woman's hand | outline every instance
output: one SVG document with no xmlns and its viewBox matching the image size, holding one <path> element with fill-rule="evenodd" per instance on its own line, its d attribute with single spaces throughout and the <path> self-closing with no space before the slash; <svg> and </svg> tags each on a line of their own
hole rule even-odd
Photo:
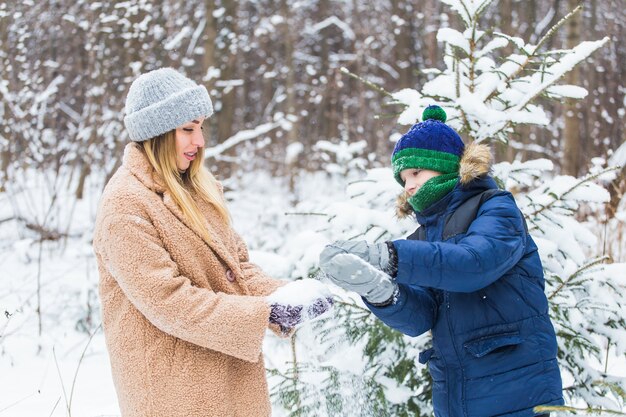
<svg viewBox="0 0 626 417">
<path fill-rule="evenodd" d="M 270 323 L 278 325 L 283 333 L 287 333 L 297 325 L 314 319 L 325 313 L 332 308 L 333 302 L 332 298 L 319 298 L 307 305 L 295 305 L 279 303 L 274 303 L 270 304 L 271 310 L 269 319 Z"/>
<path fill-rule="evenodd" d="M 330 310 L 333 304 L 333 300 L 330 292 L 327 286 L 318 280 L 310 279 L 304 279 L 291 282 L 279 288 L 266 298 L 271 307 L 271 311 L 269 319 L 270 323 L 275 324 L 280 326 L 282 332 L 286 334 L 293 328 L 299 324 L 315 319 Z"/>
</svg>

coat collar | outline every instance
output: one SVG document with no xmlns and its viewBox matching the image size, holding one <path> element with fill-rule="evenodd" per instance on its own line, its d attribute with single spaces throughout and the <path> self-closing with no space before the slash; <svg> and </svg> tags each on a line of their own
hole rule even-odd
<svg viewBox="0 0 626 417">
<path fill-rule="evenodd" d="M 206 239 L 204 234 L 188 220 L 176 203 L 161 177 L 153 168 L 140 145 L 136 143 L 131 143 L 125 146 L 123 161 L 123 166 L 146 187 L 153 192 L 161 196 L 164 206 L 182 223 L 199 237 L 233 270 L 239 271 L 239 264 L 233 256 L 237 254 L 236 248 L 230 248 L 230 227 L 222 219 L 214 208 L 203 200 L 199 198 L 193 193 L 190 193 L 198 205 L 205 218 L 204 225 L 208 231 L 210 239 Z"/>
<path fill-rule="evenodd" d="M 123 160 L 123 166 L 127 169 L 144 185 L 150 190 L 159 194 L 163 194 L 166 190 L 165 185 L 163 181 L 153 168 L 143 150 L 140 144 L 132 142 L 125 146 Z"/>
</svg>

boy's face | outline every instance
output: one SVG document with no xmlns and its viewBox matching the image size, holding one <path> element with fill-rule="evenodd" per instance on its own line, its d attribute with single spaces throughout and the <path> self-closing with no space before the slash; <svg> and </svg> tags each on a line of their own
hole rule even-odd
<svg viewBox="0 0 626 417">
<path fill-rule="evenodd" d="M 434 177 L 441 175 L 440 172 L 430 170 L 409 168 L 401 171 L 400 174 L 401 179 L 404 181 L 404 188 L 407 193 L 412 196 L 418 191 L 425 182 Z"/>
</svg>

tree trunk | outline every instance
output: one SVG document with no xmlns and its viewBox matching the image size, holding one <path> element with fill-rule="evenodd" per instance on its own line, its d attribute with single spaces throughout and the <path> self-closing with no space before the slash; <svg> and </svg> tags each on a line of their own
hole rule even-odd
<svg viewBox="0 0 626 417">
<path fill-rule="evenodd" d="M 215 8 L 215 0 L 205 0 L 205 16 L 207 20 L 205 27 L 204 40 L 204 53 L 202 59 L 203 76 L 205 75 L 210 67 L 217 66 L 215 56 L 215 45 L 217 34 L 217 23 L 213 15 Z"/>
<path fill-rule="evenodd" d="M 317 107 L 316 118 L 317 122 L 314 136 L 316 140 L 325 139 L 330 139 L 328 135 L 329 129 L 329 93 L 330 95 L 329 81 L 329 48 L 328 41 L 325 36 L 326 30 L 318 32 L 320 49 L 319 56 L 321 67 L 319 72 L 320 76 L 320 80 L 325 76 L 327 84 L 325 86 L 320 85 L 318 89 L 318 94 L 322 94 L 322 98 Z M 317 22 L 322 22 L 327 15 L 329 8 L 329 0 L 319 0 L 317 12 L 315 18 Z"/>
<path fill-rule="evenodd" d="M 553 4 L 552 9 L 554 10 L 554 14 L 551 19 L 547 27 L 544 31 L 540 36 L 542 36 L 546 33 L 548 29 L 552 27 L 563 17 L 560 13 L 560 7 L 561 3 L 560 0 L 553 0 Z M 554 40 L 555 40 L 556 36 L 552 36 L 547 39 L 546 45 L 546 49 L 552 49 Z M 568 12 L 570 11 L 572 10 L 568 10 Z"/>
<path fill-rule="evenodd" d="M 91 171 L 91 165 L 87 163 L 83 163 L 82 167 L 80 172 L 79 181 L 76 188 L 75 195 L 78 200 L 82 199 L 84 195 L 84 188 L 86 180 L 89 175 Z"/>
<path fill-rule="evenodd" d="M 11 158 L 10 150 L 8 145 L 5 147 L 3 147 L 0 153 L 0 193 L 7 191 L 5 185 L 8 181 L 9 177 L 8 173 L 8 169 Z M 4 129 L 1 125 L 0 129 Z"/>
<path fill-rule="evenodd" d="M 523 34 L 524 39 L 528 42 L 533 42 L 535 39 L 535 26 L 537 21 L 536 2 L 535 0 L 526 0 L 520 3 L 523 8 L 523 12 L 525 12 L 526 18 L 525 17 L 526 29 L 524 36 Z"/>
<path fill-rule="evenodd" d="M 0 95 L 0 137 L 7 141 L 7 144 L 0 147 L 0 193 L 5 191 L 5 185 L 8 181 L 8 170 L 11 159 L 10 145 L 11 141 L 9 125 L 9 118 L 7 114 L 9 110 L 4 102 L 4 98 Z M 0 18 L 0 49 L 5 51 L 11 54 L 7 40 L 8 33 L 7 32 L 6 18 Z M 0 72 L 5 74 L 7 65 L 6 64 L 4 56 L 0 62 Z"/>
<path fill-rule="evenodd" d="M 410 64 L 413 60 L 414 51 L 413 48 L 414 43 L 411 34 L 411 23 L 414 17 L 410 15 L 407 9 L 407 5 L 405 0 L 392 0 L 392 13 L 404 21 L 404 25 L 397 27 L 393 26 L 395 45 L 393 49 L 394 59 L 394 68 L 399 74 L 397 82 L 391 84 L 396 86 L 396 90 L 414 87 L 412 71 L 414 67 Z"/>
<path fill-rule="evenodd" d="M 225 87 L 221 96 L 221 107 L 217 114 L 217 138 L 220 143 L 232 136 L 234 129 L 233 129 L 236 107 L 236 87 Z M 223 80 L 231 80 L 236 78 L 237 70 L 237 53 L 231 53 L 227 47 L 223 50 L 227 55 L 226 61 L 222 69 L 220 78 Z M 234 33 L 236 32 L 237 6 L 237 1 L 233 0 L 226 0 L 223 4 L 226 10 L 225 17 L 230 17 L 230 20 L 225 20 L 227 28 Z M 231 41 L 236 42 L 236 36 Z"/>
<path fill-rule="evenodd" d="M 205 0 L 205 10 L 204 17 L 207 19 L 202 40 L 204 50 L 201 61 L 203 78 L 202 82 L 207 88 L 210 93 L 215 81 L 214 79 L 209 80 L 205 78 L 210 68 L 219 68 L 219 63 L 217 62 L 216 55 L 217 22 L 214 16 L 215 6 L 215 0 Z M 215 120 L 212 116 L 205 124 L 204 128 L 210 130 L 204 133 L 208 139 L 206 146 L 208 147 L 217 144 L 214 132 L 216 124 Z M 215 107 L 215 98 L 211 97 L 213 101 Z"/>
<path fill-rule="evenodd" d="M 575 100 L 570 99 L 565 101 L 564 112 L 565 125 L 563 130 L 564 142 L 563 150 L 564 154 L 562 171 L 568 175 L 577 176 L 580 169 L 580 127 L 579 114 Z M 580 29 L 582 13 L 578 13 L 571 18 L 567 24 L 567 48 L 572 48 L 580 42 Z M 578 67 L 575 67 L 565 76 L 567 84 L 575 85 L 579 85 L 579 72 Z M 568 6 L 572 11 L 577 5 L 579 0 L 568 0 Z"/>
<path fill-rule="evenodd" d="M 437 31 L 435 28 L 439 27 L 440 23 L 438 18 L 439 14 L 439 3 L 435 0 L 427 0 L 424 7 L 425 23 L 426 23 L 423 36 L 424 36 L 426 52 L 426 67 L 438 67 L 440 64 L 438 60 L 439 49 L 436 37 Z M 432 28 L 429 30 L 425 28 Z"/>
<path fill-rule="evenodd" d="M 609 184 L 607 188 L 610 194 L 610 200 L 607 206 L 607 215 L 608 219 L 614 218 L 617 213 L 618 208 L 621 202 L 626 194 L 626 165 L 619 172 L 614 180 Z"/>
<path fill-rule="evenodd" d="M 281 0 L 280 6 L 282 15 L 284 19 L 282 26 L 283 34 L 283 45 L 285 61 L 286 75 L 285 86 L 286 90 L 285 111 L 285 115 L 296 115 L 295 80 L 295 71 L 293 57 L 294 49 L 291 22 L 291 18 L 288 0 Z M 297 179 L 297 173 L 299 165 L 299 157 L 295 157 L 287 161 L 286 171 L 289 179 L 289 189 L 292 196 L 295 196 L 295 186 Z M 287 146 L 294 144 L 297 140 L 298 136 L 298 122 L 294 121 L 291 129 L 287 133 Z"/>
<path fill-rule="evenodd" d="M 496 28 L 497 26 L 502 33 L 509 33 L 513 25 L 513 0 L 502 0 L 496 14 Z M 495 160 L 498 162 L 508 161 L 509 163 L 513 159 L 515 151 L 512 147 L 505 143 L 498 141 L 493 144 Z M 513 46 L 508 45 L 503 51 L 503 55 L 505 56 L 514 52 Z"/>
</svg>

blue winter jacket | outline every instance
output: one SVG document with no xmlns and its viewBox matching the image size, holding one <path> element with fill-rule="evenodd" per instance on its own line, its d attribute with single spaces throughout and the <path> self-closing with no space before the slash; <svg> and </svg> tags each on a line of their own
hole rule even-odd
<svg viewBox="0 0 626 417">
<path fill-rule="evenodd" d="M 563 404 L 561 379 L 557 361 L 557 346 L 555 333 L 548 314 L 548 302 L 544 292 L 544 276 L 536 245 L 525 229 L 522 216 L 511 194 L 505 191 L 499 192 L 483 203 L 466 233 L 442 241 L 443 224 L 447 216 L 463 202 L 480 192 L 497 186 L 493 178 L 482 176 L 464 185 L 459 183 L 452 192 L 417 216 L 418 223 L 425 228 L 427 240 L 398 240 L 393 242 L 398 253 L 398 271 L 399 297 L 394 305 L 378 308 L 368 304 L 369 309 L 386 324 L 410 336 L 416 336 L 432 329 L 433 348 L 419 354 L 420 363 L 427 363 L 433 382 L 433 402 L 436 417 L 453 417 L 534 416 L 533 406 Z"/>
</svg>

